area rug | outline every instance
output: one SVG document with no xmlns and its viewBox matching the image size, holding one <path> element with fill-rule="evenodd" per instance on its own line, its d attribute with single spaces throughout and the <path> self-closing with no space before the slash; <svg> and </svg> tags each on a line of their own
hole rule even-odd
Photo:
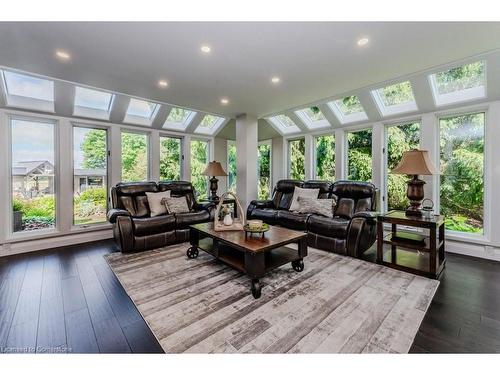
<svg viewBox="0 0 500 375">
<path fill-rule="evenodd" d="M 190 245 L 186 243 L 151 251 L 127 255 L 113 253 L 106 256 L 107 261 L 166 353 L 407 353 L 440 282 L 387 268 L 369 262 L 309 248 L 309 255 L 304 259 L 305 267 L 303 272 L 295 272 L 290 265 L 283 266 L 264 278 L 261 299 L 252 298 L 248 277 L 217 261 L 202 251 L 197 259 L 188 259 L 185 252 Z"/>
</svg>

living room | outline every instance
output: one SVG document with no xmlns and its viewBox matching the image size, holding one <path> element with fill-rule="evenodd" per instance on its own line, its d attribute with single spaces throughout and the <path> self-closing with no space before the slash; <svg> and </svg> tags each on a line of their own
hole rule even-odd
<svg viewBox="0 0 500 375">
<path fill-rule="evenodd" d="M 97 22 L 80 22 L 62 12 L 59 18 L 4 19 L 0 23 L 0 344 L 1 354 L 97 354 L 162 353 L 345 354 L 355 362 L 358 353 L 379 353 L 393 359 L 395 354 L 500 353 L 500 340 L 500 203 L 493 194 L 500 187 L 499 152 L 495 140 L 500 138 L 500 22 L 461 15 L 432 22 L 395 15 L 391 17 L 323 20 L 293 14 L 271 20 L 233 18 L 230 8 L 225 17 L 153 20 L 124 14 L 120 20 L 108 17 Z M 401 356 L 413 364 L 421 356 Z M 276 355 L 273 365 L 287 361 Z"/>
</svg>

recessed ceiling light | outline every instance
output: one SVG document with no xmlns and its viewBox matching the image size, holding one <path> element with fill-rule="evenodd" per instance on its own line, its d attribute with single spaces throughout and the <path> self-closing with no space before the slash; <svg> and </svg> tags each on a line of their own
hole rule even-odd
<svg viewBox="0 0 500 375">
<path fill-rule="evenodd" d="M 274 76 L 276 77 L 272 77 L 271 80 L 271 81 L 273 84 L 277 84 L 280 83 L 280 77 Z"/>
<path fill-rule="evenodd" d="M 229 103 L 229 99 L 225 98 L 221 98 L 220 103 L 223 105 L 227 105 Z"/>
<path fill-rule="evenodd" d="M 159 80 L 158 82 L 158 86 L 162 88 L 164 88 L 168 87 L 168 82 L 165 80 Z"/>
<path fill-rule="evenodd" d="M 59 60 L 64 61 L 68 61 L 71 59 L 71 55 L 67 52 L 62 50 L 56 50 L 55 55 Z"/>
<path fill-rule="evenodd" d="M 202 45 L 200 49 L 201 49 L 202 52 L 207 53 L 211 52 L 211 47 L 207 45 Z"/>
<path fill-rule="evenodd" d="M 365 37 L 362 38 L 360 38 L 357 42 L 358 47 L 359 46 L 363 46 L 368 44 L 369 43 L 369 39 Z"/>
</svg>

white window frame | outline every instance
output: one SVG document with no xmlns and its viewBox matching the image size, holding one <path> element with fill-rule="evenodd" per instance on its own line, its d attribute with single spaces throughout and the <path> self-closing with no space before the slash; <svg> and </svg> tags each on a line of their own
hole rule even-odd
<svg viewBox="0 0 500 375">
<path fill-rule="evenodd" d="M 318 179 L 317 172 L 317 148 L 316 146 L 317 138 L 327 136 L 333 136 L 334 138 L 334 143 L 336 147 L 337 140 L 336 133 L 334 132 L 327 132 L 329 133 L 315 134 L 313 136 L 313 150 L 312 154 L 313 162 L 313 171 L 312 176 L 313 174 L 314 179 Z M 337 156 L 335 153 L 335 158 L 334 162 L 335 166 L 335 172 L 334 181 L 338 180 L 337 179 L 338 172 L 336 167 L 337 161 Z"/>
<path fill-rule="evenodd" d="M 212 146 L 213 142 L 213 138 L 200 136 L 189 137 L 189 165 L 191 165 L 192 158 L 191 151 L 191 142 L 194 141 L 200 141 L 207 142 L 207 164 L 214 159 L 213 154 L 213 148 Z M 210 177 L 206 175 L 206 182 L 207 190 L 206 188 L 207 196 L 208 197 L 210 197 L 210 185 L 209 181 Z M 191 179 L 191 172 L 189 176 L 189 181 L 192 182 Z"/>
<path fill-rule="evenodd" d="M 280 114 L 266 118 L 266 121 L 270 124 L 275 128 L 275 130 L 283 136 L 287 136 L 293 134 L 299 133 L 302 131 L 301 130 L 297 125 L 288 115 L 284 114 Z M 281 116 L 285 116 L 289 118 L 295 126 L 292 126 L 288 127 L 282 123 L 282 122 L 278 117 Z"/>
<path fill-rule="evenodd" d="M 328 107 L 330 108 L 337 118 L 339 122 L 343 125 L 358 122 L 365 121 L 369 119 L 364 108 L 361 103 L 361 107 L 364 109 L 360 112 L 356 112 L 351 114 L 345 115 L 340 108 L 337 103 L 337 102 L 342 100 L 346 97 L 334 100 L 327 103 Z M 357 97 L 359 101 L 359 95 L 352 95 Z"/>
<path fill-rule="evenodd" d="M 313 121 L 305 111 L 309 108 L 305 108 L 300 110 L 295 111 L 295 113 L 309 130 L 317 130 L 331 127 L 331 125 L 330 124 L 321 110 L 319 111 L 323 114 L 324 119 L 316 121 Z"/>
<path fill-rule="evenodd" d="M 158 157 L 159 163 L 158 165 L 160 166 L 161 154 L 161 138 L 174 138 L 179 140 L 180 142 L 180 158 L 179 162 L 180 168 L 180 181 L 184 178 L 183 174 L 184 168 L 184 162 L 185 158 L 184 153 L 184 137 L 179 135 L 180 134 L 176 134 L 160 131 L 159 134 L 159 138 L 160 144 Z M 161 181 L 160 171 L 158 171 L 159 181 Z"/>
<path fill-rule="evenodd" d="M 178 131 L 185 131 L 187 128 L 191 123 L 197 114 L 197 112 L 185 108 L 179 107 L 172 107 L 169 112 L 165 121 L 162 127 L 164 129 Z M 167 121 L 170 115 L 170 112 L 174 109 L 181 109 L 190 112 L 182 122 Z"/>
<path fill-rule="evenodd" d="M 287 171 L 286 175 L 288 179 L 291 179 L 290 173 L 291 171 L 291 157 L 290 146 L 290 142 L 295 141 L 302 139 L 304 139 L 304 143 L 306 141 L 305 139 L 305 135 L 300 135 L 302 136 L 291 137 L 286 139 L 285 141 L 287 142 L 286 147 L 287 170 Z M 305 172 L 305 165 L 304 163 L 304 174 Z M 305 180 L 306 176 L 304 176 Z"/>
<path fill-rule="evenodd" d="M 123 121 L 124 124 L 140 125 L 147 126 L 151 126 L 157 115 L 160 109 L 161 105 L 159 103 L 139 98 L 130 97 L 129 103 Z M 132 100 L 141 101 L 150 103 L 155 104 L 155 107 L 151 114 L 149 118 L 144 117 L 135 115 L 128 114 Z"/>
<path fill-rule="evenodd" d="M 273 180 L 273 152 L 272 139 L 268 139 L 268 140 L 259 141 L 257 146 L 264 145 L 269 145 L 270 147 L 270 155 L 269 168 L 270 172 L 269 181 L 269 193 L 270 195 L 268 199 L 272 199 L 273 187 L 274 187 Z M 258 165 L 257 163 L 257 181 L 259 180 Z M 257 187 L 257 194 L 258 192 L 258 185 Z M 259 183 L 258 181 L 257 184 Z"/>
<path fill-rule="evenodd" d="M 123 172 L 122 151 L 122 147 L 121 142 L 123 133 L 129 133 L 133 134 L 146 135 L 147 139 L 146 146 L 147 144 L 147 159 L 148 163 L 147 172 L 147 176 L 145 180 L 141 181 L 129 181 L 132 182 L 146 182 L 150 180 L 152 175 L 152 155 L 151 132 L 147 131 L 142 131 L 135 128 L 127 127 L 121 127 L 120 132 L 120 180 L 123 181 L 122 170 Z"/>
<path fill-rule="evenodd" d="M 371 131 L 372 135 L 372 170 L 373 168 L 374 155 L 373 152 L 373 133 L 374 135 L 373 123 L 368 126 L 364 124 L 360 127 L 356 127 L 348 128 L 344 129 L 344 134 L 342 147 L 343 149 L 343 172 L 342 179 L 350 181 L 354 181 L 348 179 L 348 173 L 349 160 L 348 153 L 349 149 L 348 144 L 348 134 L 350 133 L 363 131 L 367 130 Z M 373 178 L 373 171 L 372 173 L 372 180 Z M 337 175 L 337 170 L 336 173 Z"/>
<path fill-rule="evenodd" d="M 7 190 L 9 195 L 8 202 L 8 223 L 7 240 L 12 240 L 29 239 L 35 237 L 43 237 L 60 233 L 61 231 L 61 217 L 60 213 L 61 209 L 60 202 L 60 174 L 59 162 L 60 158 L 59 141 L 59 121 L 55 119 L 38 116 L 12 114 L 7 113 L 7 126 L 9 149 L 7 153 L 9 173 Z M 55 210 L 55 219 L 54 228 L 46 228 L 33 231 L 26 231 L 14 232 L 12 204 L 13 204 L 12 185 L 13 181 L 12 170 L 12 121 L 15 120 L 43 123 L 50 123 L 54 125 L 54 188 Z"/>
<path fill-rule="evenodd" d="M 205 114 L 201 121 L 200 122 L 197 126 L 194 131 L 195 134 L 200 135 L 212 136 L 217 133 L 220 128 L 227 122 L 227 118 L 217 115 L 209 114 Z M 208 115 L 213 116 L 217 118 L 217 119 L 214 124 L 210 127 L 204 127 L 200 124 L 204 121 L 202 120 Z"/>
<path fill-rule="evenodd" d="M 227 140 L 226 153 L 226 168 L 228 175 L 226 179 L 226 188 L 229 192 L 230 183 L 229 185 L 229 150 L 230 146 L 235 146 L 236 148 L 236 141 L 231 140 Z M 236 152 L 236 157 L 238 157 L 238 156 Z M 236 175 L 236 181 L 237 179 L 237 173 Z"/>
<path fill-rule="evenodd" d="M 371 90 L 371 94 L 382 117 L 386 117 L 396 115 L 398 115 L 410 112 L 418 111 L 418 107 L 416 101 L 413 86 L 410 80 L 406 80 L 399 82 L 391 83 L 385 86 L 378 88 L 374 90 Z M 380 91 L 387 87 L 388 87 L 404 83 L 409 81 L 412 92 L 413 97 L 413 101 L 397 104 L 389 106 L 386 106 L 381 96 Z"/>
<path fill-rule="evenodd" d="M 72 129 L 71 130 L 72 137 L 71 141 L 72 147 L 71 159 L 73 183 L 74 184 L 74 146 L 75 148 L 74 139 L 74 128 L 84 128 L 102 130 L 106 131 L 106 202 L 106 208 L 108 211 L 111 207 L 110 200 L 111 179 L 111 175 L 110 171 L 111 161 L 110 157 L 111 153 L 110 141 L 111 139 L 110 134 L 110 130 L 108 126 L 99 125 L 87 123 L 71 122 Z M 106 221 L 100 223 L 90 224 L 75 224 L 74 221 L 75 212 L 74 211 L 74 203 L 73 201 L 72 210 L 72 229 L 82 229 L 91 228 L 108 227 L 109 223 Z M 73 187 L 73 200 L 74 198 L 74 186 Z M 121 161 L 121 154 L 120 159 Z"/>
<path fill-rule="evenodd" d="M 73 105 L 73 116 L 78 117 L 82 117 L 101 120 L 109 120 L 111 112 L 116 96 L 114 93 L 103 90 L 97 90 L 90 88 L 75 85 L 75 97 Z M 111 96 L 107 111 L 90 107 L 80 106 L 76 104 L 76 95 L 78 89 L 82 89 L 110 94 Z"/>
</svg>

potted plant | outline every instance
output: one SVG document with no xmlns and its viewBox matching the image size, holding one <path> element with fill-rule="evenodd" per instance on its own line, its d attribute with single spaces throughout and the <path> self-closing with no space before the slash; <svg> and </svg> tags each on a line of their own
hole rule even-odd
<svg viewBox="0 0 500 375">
<path fill-rule="evenodd" d="M 22 229 L 22 219 L 23 213 L 22 211 L 23 207 L 22 203 L 14 199 L 13 204 L 13 226 L 14 232 L 21 231 Z"/>
</svg>

